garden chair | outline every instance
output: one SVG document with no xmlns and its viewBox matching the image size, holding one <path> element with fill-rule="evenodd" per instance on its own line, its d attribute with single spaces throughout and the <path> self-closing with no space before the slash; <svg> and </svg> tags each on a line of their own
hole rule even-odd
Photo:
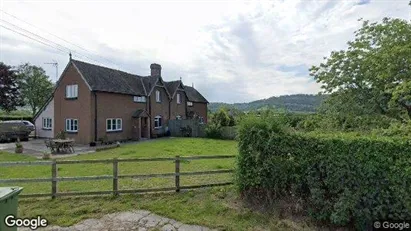
<svg viewBox="0 0 411 231">
<path fill-rule="evenodd" d="M 74 141 L 67 144 L 67 146 L 68 150 L 72 153 L 74 153 L 75 152 L 74 147 Z"/>
<path fill-rule="evenodd" d="M 47 148 L 49 148 L 53 154 L 56 150 L 55 151 L 56 147 L 53 142 L 49 139 L 48 139 L 44 141 Z"/>
</svg>

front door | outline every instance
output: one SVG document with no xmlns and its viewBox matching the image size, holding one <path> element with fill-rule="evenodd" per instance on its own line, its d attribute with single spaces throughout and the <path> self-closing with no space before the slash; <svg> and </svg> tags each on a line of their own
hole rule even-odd
<svg viewBox="0 0 411 231">
<path fill-rule="evenodd" d="M 139 140 L 140 138 L 140 126 L 139 122 L 140 118 L 134 118 L 132 124 L 132 137 L 133 135 L 132 139 L 135 140 Z"/>
<path fill-rule="evenodd" d="M 144 138 L 148 138 L 148 119 L 147 117 L 143 117 L 142 119 L 141 117 L 141 137 Z"/>
</svg>

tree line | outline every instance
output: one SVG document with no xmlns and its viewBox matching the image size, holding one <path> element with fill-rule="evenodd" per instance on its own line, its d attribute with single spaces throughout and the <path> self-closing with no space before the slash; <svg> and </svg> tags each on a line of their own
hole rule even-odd
<svg viewBox="0 0 411 231">
<path fill-rule="evenodd" d="M 246 111 L 261 110 L 269 108 L 283 109 L 292 112 L 298 112 L 311 113 L 316 112 L 317 109 L 322 102 L 328 95 L 296 94 L 293 95 L 289 95 L 275 96 L 265 99 L 258 100 L 247 103 L 236 103 L 232 104 L 222 103 L 210 103 L 209 107 L 212 112 L 217 112 L 221 107 L 237 109 L 242 111 Z"/>
<path fill-rule="evenodd" d="M 13 67 L 2 62 L 0 62 L 0 109 L 8 113 L 17 110 L 18 107 L 28 106 L 33 117 L 49 98 L 53 94 L 54 85 L 51 80 L 46 74 L 45 70 L 42 68 L 28 63 L 22 64 L 16 67 Z"/>
<path fill-rule="evenodd" d="M 248 104 L 217 104 L 221 109 L 211 111 L 211 122 L 215 124 L 213 131 L 217 130 L 218 126 L 228 126 L 236 125 L 244 116 L 243 107 L 252 108 L 245 113 L 247 114 L 259 114 L 270 113 L 286 115 L 291 126 L 297 129 L 308 131 L 320 130 L 325 131 L 354 131 L 367 132 L 374 131 L 386 135 L 411 135 L 411 21 L 395 18 L 385 18 L 379 22 L 372 22 L 361 19 L 362 24 L 361 28 L 354 32 L 354 39 L 348 42 L 345 50 L 334 51 L 319 64 L 309 68 L 310 74 L 321 86 L 322 90 L 319 95 L 301 95 L 277 97 L 252 102 Z M 303 115 L 297 115 L 287 108 L 275 107 L 269 104 L 269 100 L 280 102 L 282 98 L 284 106 L 293 101 L 300 109 L 302 105 L 316 105 L 315 113 Z M 235 117 L 230 120 L 230 115 Z"/>
</svg>

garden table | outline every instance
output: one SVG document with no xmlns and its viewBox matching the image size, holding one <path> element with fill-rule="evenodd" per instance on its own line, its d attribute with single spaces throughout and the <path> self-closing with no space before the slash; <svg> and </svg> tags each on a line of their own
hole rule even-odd
<svg viewBox="0 0 411 231">
<path fill-rule="evenodd" d="M 58 153 L 59 151 L 60 153 L 60 149 L 67 151 L 75 153 L 74 152 L 74 146 L 73 148 L 74 140 L 72 139 L 53 139 L 52 142 L 54 143 Z"/>
</svg>

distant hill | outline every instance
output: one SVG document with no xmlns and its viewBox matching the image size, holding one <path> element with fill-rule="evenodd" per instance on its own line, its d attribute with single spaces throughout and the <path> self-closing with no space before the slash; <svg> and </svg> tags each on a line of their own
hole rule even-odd
<svg viewBox="0 0 411 231">
<path fill-rule="evenodd" d="M 265 99 L 254 101 L 247 103 L 236 103 L 232 104 L 215 102 L 217 103 L 210 103 L 209 108 L 213 112 L 218 110 L 220 107 L 224 106 L 230 108 L 235 108 L 242 111 L 260 110 L 266 108 L 272 107 L 280 109 L 284 109 L 291 112 L 295 112 L 310 113 L 315 112 L 318 107 L 321 103 L 327 96 L 325 95 L 294 94 L 296 95 L 287 95 L 276 97 L 272 97 Z"/>
</svg>

